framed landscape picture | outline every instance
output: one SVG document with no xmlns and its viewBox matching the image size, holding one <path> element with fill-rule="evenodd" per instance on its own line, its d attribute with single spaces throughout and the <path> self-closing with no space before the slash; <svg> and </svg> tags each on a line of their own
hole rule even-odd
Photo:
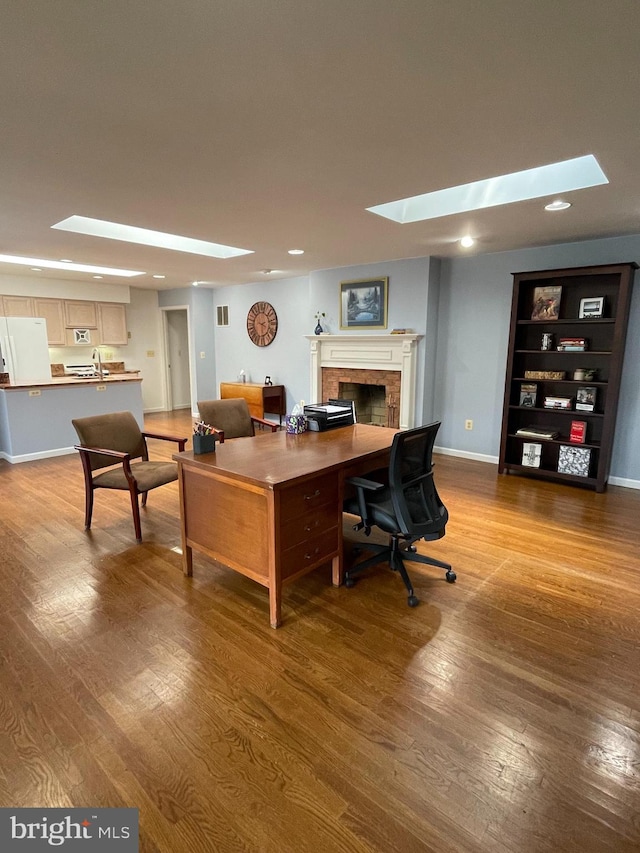
<svg viewBox="0 0 640 853">
<path fill-rule="evenodd" d="M 340 282 L 340 329 L 386 329 L 387 323 L 388 277 L 383 278 Z"/>
</svg>

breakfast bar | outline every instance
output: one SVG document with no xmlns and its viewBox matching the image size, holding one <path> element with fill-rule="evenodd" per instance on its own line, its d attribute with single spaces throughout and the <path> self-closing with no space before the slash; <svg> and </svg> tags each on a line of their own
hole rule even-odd
<svg viewBox="0 0 640 853">
<path fill-rule="evenodd" d="M 0 384 L 0 458 L 12 464 L 74 452 L 77 437 L 71 422 L 75 418 L 126 410 L 132 412 L 139 424 L 143 424 L 143 407 L 140 376 L 136 374 L 117 374 L 101 378 L 81 379 L 69 377 L 55 378 L 43 383 Z"/>
</svg>

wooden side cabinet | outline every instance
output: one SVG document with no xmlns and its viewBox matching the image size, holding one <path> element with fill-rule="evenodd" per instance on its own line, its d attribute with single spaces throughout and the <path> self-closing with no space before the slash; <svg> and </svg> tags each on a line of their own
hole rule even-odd
<svg viewBox="0 0 640 853">
<path fill-rule="evenodd" d="M 286 399 L 284 385 L 261 385 L 254 383 L 240 383 L 222 382 L 220 386 L 220 399 L 237 398 L 244 398 L 247 402 L 251 416 L 264 419 L 265 413 L 278 414 L 280 424 L 282 424 L 282 417 L 285 413 Z"/>
<path fill-rule="evenodd" d="M 604 491 L 609 476 L 631 295 L 636 263 L 516 273 L 514 279 L 500 450 L 499 471 L 546 478 Z"/>
</svg>

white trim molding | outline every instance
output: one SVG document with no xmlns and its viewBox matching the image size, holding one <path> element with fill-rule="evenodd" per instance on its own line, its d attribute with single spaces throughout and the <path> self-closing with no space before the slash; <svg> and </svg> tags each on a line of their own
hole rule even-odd
<svg viewBox="0 0 640 853">
<path fill-rule="evenodd" d="M 310 335 L 305 336 L 310 343 L 310 385 L 311 399 L 315 402 L 321 402 L 322 386 L 322 367 L 396 371 L 401 372 L 401 385 L 399 415 L 400 429 L 408 429 L 414 426 L 415 420 L 417 343 L 423 335 L 412 334 L 384 335 L 333 335 L 324 334 L 316 336 Z"/>
</svg>

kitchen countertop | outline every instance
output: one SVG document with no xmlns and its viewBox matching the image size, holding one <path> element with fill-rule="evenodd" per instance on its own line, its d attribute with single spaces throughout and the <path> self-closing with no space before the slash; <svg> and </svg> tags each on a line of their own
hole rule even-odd
<svg viewBox="0 0 640 853">
<path fill-rule="evenodd" d="M 112 375 L 102 378 L 97 377 L 85 379 L 86 378 L 66 377 L 53 378 L 44 382 L 36 382 L 17 384 L 12 385 L 7 383 L 0 384 L 0 390 L 15 390 L 27 388 L 51 388 L 63 386 L 86 385 L 97 385 L 127 382 L 142 382 L 142 377 L 137 373 L 125 373 Z"/>
</svg>

